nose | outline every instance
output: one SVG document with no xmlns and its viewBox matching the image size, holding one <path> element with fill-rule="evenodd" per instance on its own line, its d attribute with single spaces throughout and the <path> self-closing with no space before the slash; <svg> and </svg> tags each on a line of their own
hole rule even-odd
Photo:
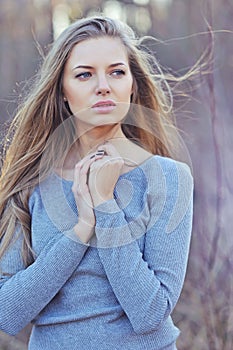
<svg viewBox="0 0 233 350">
<path fill-rule="evenodd" d="M 106 77 L 107 76 L 100 76 L 102 77 L 98 77 L 98 79 L 96 89 L 96 94 L 99 95 L 105 95 L 110 93 L 111 91 L 108 81 Z"/>
</svg>

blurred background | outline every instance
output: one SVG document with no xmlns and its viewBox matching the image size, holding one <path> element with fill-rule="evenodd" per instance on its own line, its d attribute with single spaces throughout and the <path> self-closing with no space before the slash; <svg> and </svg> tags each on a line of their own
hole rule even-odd
<svg viewBox="0 0 233 350">
<path fill-rule="evenodd" d="M 233 350 L 233 344 L 233 208 L 233 100 L 232 96 L 233 82 L 233 0 L 126 0 L 122 1 L 110 0 L 106 1 L 96 0 L 0 0 L 0 140 L 4 137 L 6 126 L 14 115 L 20 101 L 28 90 L 42 60 L 43 53 L 47 51 L 51 43 L 67 25 L 77 18 L 97 13 L 103 13 L 111 17 L 121 19 L 131 25 L 139 35 L 151 35 L 159 40 L 150 41 L 151 49 L 162 66 L 167 67 L 177 75 L 187 72 L 190 67 L 194 65 L 205 51 L 212 52 L 213 56 L 208 62 L 208 75 L 201 69 L 195 80 L 184 86 L 184 93 L 188 93 L 189 98 L 175 99 L 175 108 L 177 120 L 190 155 L 195 182 L 194 223 L 190 257 L 186 279 L 181 298 L 173 314 L 173 318 L 182 332 L 178 342 L 178 350 Z M 25 350 L 30 327 L 24 330 L 16 337 L 10 337 L 0 332 L 0 350 Z"/>
</svg>

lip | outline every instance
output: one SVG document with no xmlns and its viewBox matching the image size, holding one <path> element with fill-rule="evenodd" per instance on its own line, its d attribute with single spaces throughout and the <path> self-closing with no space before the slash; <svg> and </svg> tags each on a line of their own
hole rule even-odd
<svg viewBox="0 0 233 350">
<path fill-rule="evenodd" d="M 91 107 L 94 108 L 109 107 L 115 107 L 116 105 L 114 101 L 112 100 L 102 100 L 97 102 Z"/>
<path fill-rule="evenodd" d="M 116 103 L 114 101 L 110 100 L 103 100 L 96 102 L 92 107 L 92 109 L 96 112 L 94 113 L 101 114 L 107 114 L 112 112 L 116 107 Z"/>
</svg>

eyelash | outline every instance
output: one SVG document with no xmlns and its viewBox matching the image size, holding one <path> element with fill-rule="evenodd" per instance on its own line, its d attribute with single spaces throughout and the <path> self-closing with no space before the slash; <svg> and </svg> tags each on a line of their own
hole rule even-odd
<svg viewBox="0 0 233 350">
<path fill-rule="evenodd" d="M 118 70 L 114 70 L 112 73 L 112 74 L 115 73 L 119 73 L 121 74 L 119 75 L 125 75 L 125 71 L 120 69 L 116 69 Z M 119 74 L 117 74 L 118 76 Z"/>
<path fill-rule="evenodd" d="M 81 73 L 75 76 L 75 78 L 81 78 L 84 79 L 89 77 L 85 76 L 88 74 L 90 78 L 91 73 L 89 72 L 84 72 L 82 73 Z"/>
<path fill-rule="evenodd" d="M 83 72 L 78 74 L 74 77 L 76 78 L 80 78 L 84 80 L 88 78 L 92 75 L 90 72 Z M 111 72 L 111 76 L 113 74 L 115 75 L 117 76 L 121 75 L 125 75 L 125 71 L 120 69 L 116 69 L 118 70 L 113 70 L 115 71 Z M 118 73 L 116 74 L 113 73 Z"/>
</svg>

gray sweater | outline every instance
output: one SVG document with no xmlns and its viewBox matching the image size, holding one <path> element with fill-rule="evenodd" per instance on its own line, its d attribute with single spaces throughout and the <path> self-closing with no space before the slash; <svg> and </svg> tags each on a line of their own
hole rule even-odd
<svg viewBox="0 0 233 350">
<path fill-rule="evenodd" d="M 179 334 L 170 316 L 179 298 L 184 280 L 187 264 L 191 233 L 192 217 L 193 180 L 187 165 L 164 157 L 154 156 L 139 166 L 120 176 L 114 191 L 114 199 L 106 202 L 95 208 L 96 223 L 95 234 L 87 245 L 80 242 L 72 229 L 79 219 L 73 195 L 71 190 L 72 182 L 60 178 L 53 173 L 35 188 L 29 200 L 31 223 L 32 246 L 36 254 L 36 259 L 29 267 L 24 268 L 21 256 L 21 238 L 17 239 L 1 260 L 0 268 L 3 272 L 0 282 L 0 329 L 12 335 L 16 334 L 30 322 L 34 323 L 29 345 L 29 350 L 156 350 L 175 349 L 175 342 Z"/>
</svg>

